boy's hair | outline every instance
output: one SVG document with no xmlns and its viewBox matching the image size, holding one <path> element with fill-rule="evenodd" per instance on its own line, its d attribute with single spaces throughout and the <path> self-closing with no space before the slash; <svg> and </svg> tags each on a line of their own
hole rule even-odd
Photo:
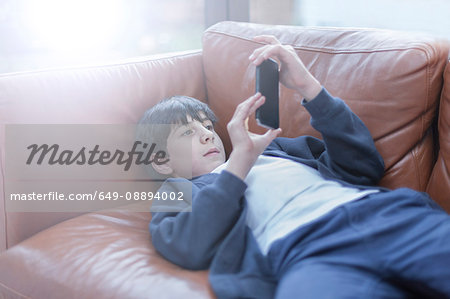
<svg viewBox="0 0 450 299">
<path fill-rule="evenodd" d="M 184 125 L 188 124 L 187 115 L 203 123 L 205 115 L 214 125 L 217 120 L 215 115 L 208 105 L 194 98 L 186 96 L 181 96 L 177 95 L 162 100 L 146 111 L 141 119 L 139 120 L 136 135 L 136 140 L 149 144 L 155 144 L 155 152 L 159 150 L 167 151 L 167 139 L 175 124 L 176 125 Z M 156 174 L 156 178 L 162 179 L 167 178 L 156 172 L 152 167 L 148 167 L 148 170 L 153 178 Z M 204 116 L 200 115 L 203 111 Z"/>
</svg>

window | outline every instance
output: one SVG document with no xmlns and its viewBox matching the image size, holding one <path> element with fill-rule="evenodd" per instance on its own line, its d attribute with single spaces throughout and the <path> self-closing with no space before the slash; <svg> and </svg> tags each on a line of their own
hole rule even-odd
<svg viewBox="0 0 450 299">
<path fill-rule="evenodd" d="M 124 58 L 173 51 L 201 48 L 201 36 L 204 29 L 204 0 L 168 0 L 162 1 L 152 0 L 5 0 L 0 2 L 0 69 L 0 73 L 74 65 L 108 62 Z"/>
<path fill-rule="evenodd" d="M 450 39 L 450 0 L 444 0 L 338 0 L 280 0 L 276 1 L 264 0 L 250 0 L 250 21 L 258 23 L 315 26 L 361 27 L 381 28 L 408 31 L 418 31 Z"/>
<path fill-rule="evenodd" d="M 248 21 L 258 23 L 315 26 L 369 27 L 401 30 L 420 31 L 450 39 L 450 0 L 276 0 L 118 0 L 2 0 L 0 6 L 0 73 L 66 66 L 105 63 L 125 58 L 167 52 L 201 48 L 201 36 L 206 27 L 223 20 Z"/>
</svg>

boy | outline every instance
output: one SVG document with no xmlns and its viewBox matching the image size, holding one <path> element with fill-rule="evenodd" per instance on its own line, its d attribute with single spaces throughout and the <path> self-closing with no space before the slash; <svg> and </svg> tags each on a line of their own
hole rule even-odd
<svg viewBox="0 0 450 299">
<path fill-rule="evenodd" d="M 425 194 L 404 188 L 392 191 L 374 187 L 384 173 L 384 164 L 365 125 L 340 99 L 332 97 L 309 72 L 291 47 L 282 45 L 273 36 L 259 36 L 254 40 L 268 44 L 253 51 L 249 59 L 256 65 L 269 58 L 280 60 L 280 82 L 287 87 L 294 89 L 304 97 L 302 104 L 311 115 L 311 125 L 322 134 L 323 141 L 306 135 L 295 138 L 275 138 L 282 130 L 269 130 L 263 135 L 249 133 L 245 122 L 265 100 L 260 94 L 253 95 L 238 106 L 227 127 L 233 148 L 226 164 L 222 142 L 213 127 L 215 117 L 206 105 L 190 98 L 180 97 L 164 100 L 146 113 L 140 123 L 146 124 L 165 123 L 172 126 L 163 138 L 169 161 L 160 165 L 152 165 L 157 172 L 170 178 L 160 187 L 162 192 L 182 190 L 181 184 L 188 184 L 192 191 L 192 212 L 161 212 L 156 201 L 150 227 L 154 247 L 167 259 L 187 269 L 210 269 L 209 279 L 218 298 L 404 298 L 416 293 L 423 297 L 450 298 L 450 217 Z"/>
</svg>

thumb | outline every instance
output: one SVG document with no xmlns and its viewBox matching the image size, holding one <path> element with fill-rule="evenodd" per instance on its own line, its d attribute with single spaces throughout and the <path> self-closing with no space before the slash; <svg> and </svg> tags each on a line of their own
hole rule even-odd
<svg viewBox="0 0 450 299">
<path fill-rule="evenodd" d="M 268 139 L 266 140 L 270 142 L 269 143 L 279 135 L 282 131 L 282 129 L 280 128 L 276 129 L 271 129 L 267 131 L 264 135 L 265 139 Z"/>
</svg>

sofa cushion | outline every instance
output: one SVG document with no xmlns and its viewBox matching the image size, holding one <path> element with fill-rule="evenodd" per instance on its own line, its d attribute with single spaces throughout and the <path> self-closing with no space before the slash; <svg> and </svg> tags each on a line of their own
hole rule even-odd
<svg viewBox="0 0 450 299">
<path fill-rule="evenodd" d="M 252 41 L 252 37 L 258 34 L 273 34 L 284 44 L 291 44 L 307 67 L 326 88 L 334 95 L 342 98 L 366 124 L 374 137 L 377 147 L 385 161 L 386 173 L 380 184 L 392 188 L 405 186 L 420 190 L 425 190 L 435 158 L 434 153 L 433 136 L 431 128 L 438 104 L 442 83 L 442 73 L 447 61 L 449 45 L 430 37 L 393 31 L 369 29 L 317 28 L 263 25 L 229 22 L 222 22 L 208 29 L 203 36 L 203 62 L 206 81 L 208 102 L 219 117 L 218 132 L 226 137 L 226 126 L 237 104 L 254 93 L 254 66 L 249 65 L 248 57 L 260 44 Z M 304 134 L 319 136 L 309 125 L 309 116 L 300 104 L 300 95 L 281 86 L 280 93 L 280 125 L 283 130 L 283 136 L 293 137 Z M 252 118 L 249 123 L 250 129 L 260 133 L 264 131 Z M 229 140 L 225 137 L 224 144 L 229 154 L 231 147 Z"/>
<path fill-rule="evenodd" d="M 63 222 L 37 234 L 0 255 L 0 297 L 5 298 L 138 298 L 209 298 L 214 297 L 208 283 L 207 271 L 187 271 L 163 259 L 152 246 L 148 226 L 151 216 L 149 212 L 133 212 L 128 209 L 98 213 L 91 213 Z"/>
</svg>

